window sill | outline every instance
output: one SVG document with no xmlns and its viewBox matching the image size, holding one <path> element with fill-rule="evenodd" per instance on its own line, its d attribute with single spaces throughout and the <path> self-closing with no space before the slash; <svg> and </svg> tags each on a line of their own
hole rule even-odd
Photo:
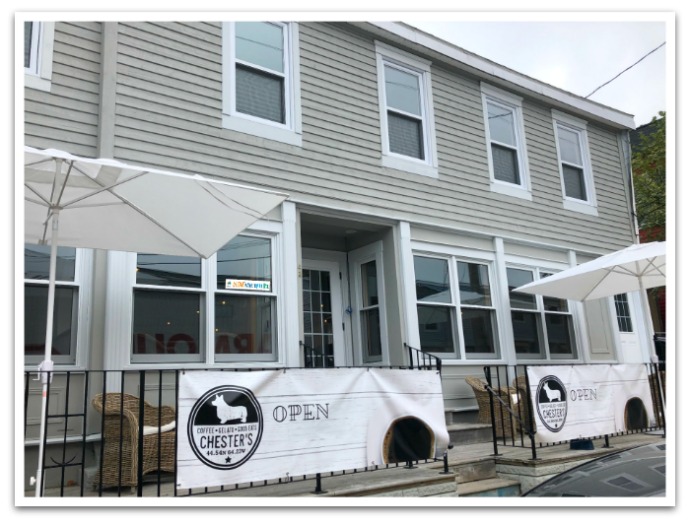
<svg viewBox="0 0 690 524">
<path fill-rule="evenodd" d="M 24 78 L 25 88 L 30 88 L 43 91 L 50 92 L 51 88 L 51 80 L 29 73 L 25 73 Z"/>
<path fill-rule="evenodd" d="M 438 178 L 438 168 L 424 163 L 420 161 L 409 160 L 403 157 L 384 155 L 381 158 L 381 165 L 388 168 L 394 169 L 432 178 Z"/>
<path fill-rule="evenodd" d="M 504 195 L 522 199 L 532 201 L 532 195 L 530 191 L 522 187 L 514 185 L 491 181 L 490 186 L 490 190 L 493 192 L 499 193 Z"/>
<path fill-rule="evenodd" d="M 581 202 L 570 200 L 564 200 L 563 205 L 564 209 L 576 212 L 593 216 L 598 216 L 598 212 L 596 206 L 585 202 Z"/>
<path fill-rule="evenodd" d="M 302 134 L 290 129 L 286 127 L 280 127 L 266 123 L 248 119 L 241 116 L 235 116 L 224 114 L 222 116 L 222 124 L 223 128 L 239 132 L 248 134 L 262 138 L 300 147 L 302 147 Z"/>
</svg>

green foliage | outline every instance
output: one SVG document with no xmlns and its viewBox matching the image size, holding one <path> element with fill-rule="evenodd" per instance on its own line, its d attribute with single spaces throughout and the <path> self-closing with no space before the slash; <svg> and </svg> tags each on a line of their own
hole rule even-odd
<svg viewBox="0 0 690 524">
<path fill-rule="evenodd" d="M 655 117 L 644 132 L 640 132 L 640 144 L 633 149 L 632 161 L 633 179 L 638 220 L 640 230 L 647 230 L 651 235 L 648 240 L 665 240 L 666 204 L 666 123 L 665 112 L 659 112 L 659 116 Z"/>
</svg>

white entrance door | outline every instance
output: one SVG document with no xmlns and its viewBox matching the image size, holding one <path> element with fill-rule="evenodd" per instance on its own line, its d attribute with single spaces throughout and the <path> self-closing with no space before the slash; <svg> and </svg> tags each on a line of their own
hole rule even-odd
<svg viewBox="0 0 690 524">
<path fill-rule="evenodd" d="M 306 367 L 336 367 L 350 365 L 351 360 L 346 353 L 345 336 L 345 325 L 343 317 L 344 304 L 341 286 L 341 279 L 342 271 L 339 263 L 335 261 L 308 259 L 302 259 L 302 302 L 304 337 L 304 361 Z"/>
</svg>

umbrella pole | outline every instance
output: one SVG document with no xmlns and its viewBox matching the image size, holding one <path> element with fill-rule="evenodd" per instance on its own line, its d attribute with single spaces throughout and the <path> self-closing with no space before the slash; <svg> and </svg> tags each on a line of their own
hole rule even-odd
<svg viewBox="0 0 690 524">
<path fill-rule="evenodd" d="M 43 470 L 47 424 L 48 384 L 52 377 L 51 373 L 53 369 L 52 353 L 53 321 L 55 297 L 56 265 L 58 241 L 57 237 L 59 224 L 58 217 L 58 211 L 54 210 L 51 216 L 52 225 L 48 296 L 46 327 L 45 350 L 44 360 L 39 366 L 39 376 L 42 383 L 42 403 L 40 425 L 40 434 L 36 480 L 35 497 L 41 497 L 43 488 Z"/>
</svg>

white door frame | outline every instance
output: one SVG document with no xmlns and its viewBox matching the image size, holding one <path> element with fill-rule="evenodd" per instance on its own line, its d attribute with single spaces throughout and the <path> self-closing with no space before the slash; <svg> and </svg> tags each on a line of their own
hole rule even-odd
<svg viewBox="0 0 690 524">
<path fill-rule="evenodd" d="M 350 316 L 347 312 L 349 307 L 346 257 L 344 253 L 304 248 L 302 255 L 302 269 L 328 271 L 331 275 L 331 305 L 333 317 L 333 328 L 334 362 L 335 366 L 353 366 L 353 355 L 351 337 L 351 323 Z M 304 317 L 300 316 L 302 323 Z"/>
</svg>

